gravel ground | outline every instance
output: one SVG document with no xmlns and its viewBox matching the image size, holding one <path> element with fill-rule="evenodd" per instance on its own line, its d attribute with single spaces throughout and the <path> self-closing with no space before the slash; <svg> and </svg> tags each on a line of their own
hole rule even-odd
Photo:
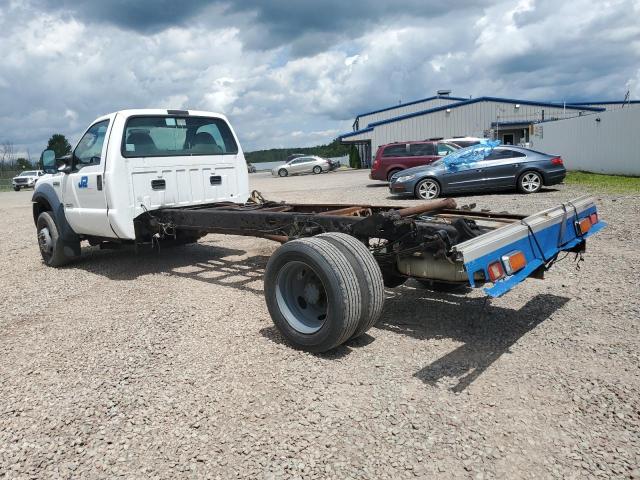
<svg viewBox="0 0 640 480">
<path fill-rule="evenodd" d="M 580 272 L 570 258 L 555 266 L 544 281 L 531 280 L 483 309 L 480 292 L 463 295 L 429 293 L 413 283 L 388 291 L 383 317 L 370 335 L 322 356 L 289 349 L 272 326 L 262 295 L 262 275 L 267 259 L 278 245 L 265 240 L 209 235 L 196 244 L 159 253 L 86 249 L 80 261 L 59 271 L 41 265 L 30 207 L 31 192 L 0 193 L 1 298 L 0 307 L 0 478 L 163 478 L 190 477 L 223 478 L 640 478 L 640 345 L 639 334 L 640 196 L 596 195 L 602 217 L 610 226 L 590 241 Z M 390 203 L 386 187 L 368 180 L 365 172 L 344 172 L 318 176 L 272 178 L 265 174 L 251 175 L 252 186 L 269 198 L 306 202 Z M 531 196 L 508 194 L 460 197 L 459 204 L 477 202 L 477 207 L 531 213 L 584 193 L 577 189 L 563 186 Z"/>
</svg>

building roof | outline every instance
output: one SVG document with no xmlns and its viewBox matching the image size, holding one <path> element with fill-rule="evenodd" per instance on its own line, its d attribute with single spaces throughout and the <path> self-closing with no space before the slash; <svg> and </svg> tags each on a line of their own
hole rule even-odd
<svg viewBox="0 0 640 480">
<path fill-rule="evenodd" d="M 454 97 L 447 95 L 437 95 L 422 99 L 409 102 L 403 103 L 389 107 L 364 113 L 359 114 L 356 116 L 356 120 L 361 117 L 383 112 L 395 109 L 413 105 L 420 103 L 437 99 L 449 99 L 455 102 L 469 100 L 466 98 Z"/>
<path fill-rule="evenodd" d="M 567 105 L 574 105 L 578 106 L 583 105 L 596 105 L 619 104 L 624 104 L 628 103 L 633 104 L 640 104 L 640 100 L 630 100 L 626 101 L 604 101 L 582 102 L 575 102 L 567 103 Z"/>
<path fill-rule="evenodd" d="M 367 128 L 343 134 L 338 138 L 343 138 L 356 135 L 367 132 L 372 131 L 374 127 L 407 119 L 449 109 L 453 109 L 481 102 L 495 102 L 517 104 L 539 106 L 553 108 L 564 108 L 572 110 L 600 112 L 607 110 L 603 108 L 584 106 L 576 104 L 563 104 L 504 98 L 485 96 L 440 106 L 429 109 L 411 113 L 375 122 L 370 123 Z"/>
</svg>

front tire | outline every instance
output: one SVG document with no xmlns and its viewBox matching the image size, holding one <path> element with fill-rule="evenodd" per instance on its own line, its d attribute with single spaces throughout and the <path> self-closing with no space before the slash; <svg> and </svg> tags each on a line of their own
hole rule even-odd
<svg viewBox="0 0 640 480">
<path fill-rule="evenodd" d="M 522 193 L 529 194 L 533 193 L 537 193 L 542 188 L 543 182 L 542 176 L 538 172 L 532 171 L 528 171 L 523 173 L 520 177 L 518 181 L 518 190 Z"/>
<path fill-rule="evenodd" d="M 54 267 L 62 266 L 70 262 L 74 257 L 65 253 L 65 244 L 61 241 L 58 229 L 51 212 L 47 211 L 40 214 L 37 220 L 37 235 L 40 252 L 44 262 L 47 266 Z"/>
<path fill-rule="evenodd" d="M 425 200 L 431 200 L 439 197 L 441 191 L 439 183 L 433 179 L 428 178 L 421 181 L 416 185 L 414 193 L 415 198 Z"/>
<path fill-rule="evenodd" d="M 292 240 L 278 248 L 270 258 L 265 271 L 264 284 L 265 298 L 270 315 L 275 325 L 288 342 L 295 347 L 313 353 L 325 352 L 339 346 L 352 336 L 358 326 L 362 304 L 357 275 L 352 265 L 339 248 L 325 240 L 318 238 Z"/>
<path fill-rule="evenodd" d="M 288 171 L 285 169 L 281 169 L 278 171 L 278 175 L 281 177 L 285 177 L 288 176 Z"/>
<path fill-rule="evenodd" d="M 14 185 L 13 190 L 17 192 L 20 191 L 21 187 L 17 186 L 15 186 Z"/>
<path fill-rule="evenodd" d="M 319 166 L 315 166 L 313 169 L 313 173 L 315 174 L 319 174 L 322 173 L 322 168 Z"/>
</svg>

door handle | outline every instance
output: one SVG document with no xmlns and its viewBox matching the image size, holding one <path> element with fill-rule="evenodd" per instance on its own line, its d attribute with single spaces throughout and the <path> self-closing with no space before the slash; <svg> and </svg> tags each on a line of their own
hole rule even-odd
<svg viewBox="0 0 640 480">
<path fill-rule="evenodd" d="M 151 181 L 151 186 L 153 190 L 164 190 L 166 187 L 166 183 L 164 179 L 157 179 Z"/>
<path fill-rule="evenodd" d="M 220 185 L 222 182 L 222 177 L 218 175 L 214 175 L 210 176 L 210 184 L 213 185 Z"/>
<path fill-rule="evenodd" d="M 96 181 L 97 185 L 97 190 L 100 191 L 103 189 L 102 175 L 97 175 Z"/>
</svg>

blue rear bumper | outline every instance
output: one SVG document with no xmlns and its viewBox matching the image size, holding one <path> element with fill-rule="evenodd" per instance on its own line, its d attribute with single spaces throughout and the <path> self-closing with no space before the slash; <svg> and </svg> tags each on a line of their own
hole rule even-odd
<svg viewBox="0 0 640 480">
<path fill-rule="evenodd" d="M 587 233 L 581 236 L 576 228 L 576 218 L 580 220 L 597 212 L 595 204 L 577 214 L 571 212 L 555 223 L 535 231 L 529 227 L 525 236 L 509 243 L 504 242 L 496 249 L 465 263 L 465 267 L 471 286 L 475 286 L 474 278 L 477 272 L 482 271 L 485 279 L 489 279 L 488 265 L 500 260 L 502 256 L 518 250 L 523 253 L 527 262 L 525 267 L 516 273 L 501 280 L 496 281 L 493 286 L 483 289 L 490 297 L 499 297 L 527 278 L 540 267 L 547 264 L 557 257 L 560 252 L 573 250 L 590 237 L 605 227 L 606 223 L 602 221 L 593 224 Z"/>
</svg>

